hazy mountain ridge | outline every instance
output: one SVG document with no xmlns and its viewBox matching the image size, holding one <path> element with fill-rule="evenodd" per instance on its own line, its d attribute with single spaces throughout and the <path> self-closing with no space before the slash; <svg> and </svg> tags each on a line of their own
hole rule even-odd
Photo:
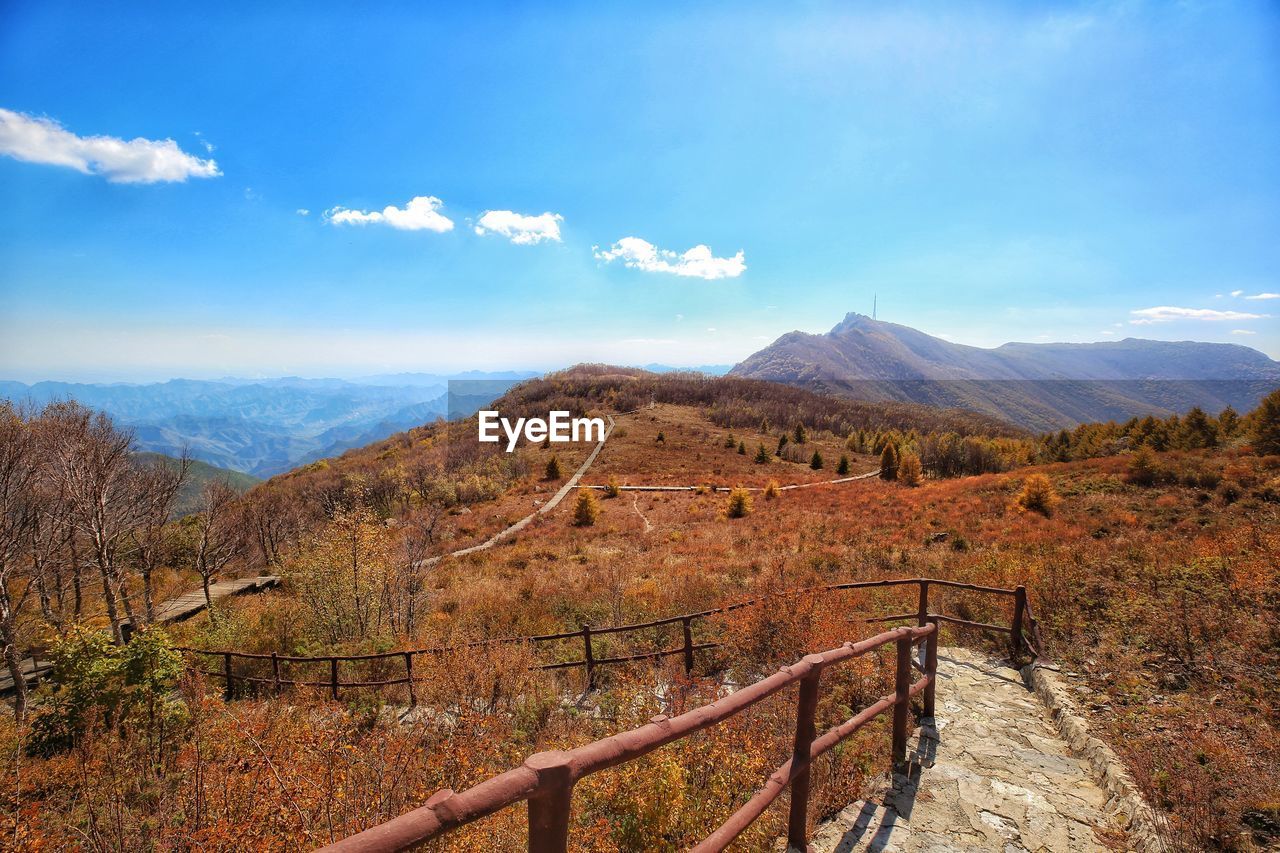
<svg viewBox="0 0 1280 853">
<path fill-rule="evenodd" d="M 952 343 L 911 328 L 850 313 L 827 334 L 788 333 L 734 367 L 730 375 L 771 380 L 860 399 L 910 401 L 936 406 L 969 408 L 1036 430 L 1054 429 L 1088 421 L 1122 419 L 1147 413 L 1164 416 L 1199 406 L 1215 412 L 1229 405 L 1241 411 L 1251 409 L 1267 392 L 1280 385 L 1280 364 L 1255 350 L 1236 344 L 1156 341 L 1131 338 L 1109 343 L 1008 343 L 992 350 Z"/>
<path fill-rule="evenodd" d="M 199 510 L 202 490 L 207 483 L 216 480 L 222 480 L 232 486 L 237 492 L 242 494 L 263 480 L 241 472 L 220 468 L 192 458 L 186 476 L 176 498 L 172 515 L 177 518 Z M 180 459 L 163 454 L 152 452 L 140 452 L 135 454 L 137 460 L 144 463 L 158 462 L 175 469 L 180 465 Z"/>
<path fill-rule="evenodd" d="M 152 384 L 101 384 L 54 382 L 25 383 L 0 381 L 0 397 L 40 405 L 55 400 L 71 399 L 109 414 L 119 423 L 134 430 L 138 449 L 179 457 L 185 448 L 193 458 L 220 467 L 264 478 L 445 416 L 449 410 L 483 405 L 483 393 L 448 394 L 452 379 L 497 381 L 503 390 L 512 381 L 537 375 L 531 372 L 467 373 L 453 375 L 403 374 L 359 380 L 283 378 L 262 380 L 231 378 L 215 380 L 178 379 Z M 466 392 L 486 387 L 467 385 Z"/>
</svg>

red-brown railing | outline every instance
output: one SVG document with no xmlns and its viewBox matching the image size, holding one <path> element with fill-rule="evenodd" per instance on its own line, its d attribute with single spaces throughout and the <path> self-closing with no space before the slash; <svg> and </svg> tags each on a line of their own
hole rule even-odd
<svg viewBox="0 0 1280 853">
<path fill-rule="evenodd" d="M 671 718 L 659 714 L 645 726 L 565 751 L 536 752 L 520 766 L 457 793 L 448 789 L 437 792 L 417 809 L 323 848 L 330 853 L 386 853 L 408 849 L 519 802 L 528 802 L 528 849 L 534 853 L 562 853 L 567 850 L 573 786 L 586 776 L 641 757 L 679 739 L 718 724 L 793 685 L 799 685 L 792 756 L 770 776 L 763 787 L 693 850 L 703 853 L 723 850 L 749 827 L 789 786 L 791 792 L 787 834 L 790 847 L 805 850 L 811 763 L 883 713 L 893 711 L 891 754 L 896 765 L 906 762 L 910 699 L 923 693 L 923 716 L 934 714 L 939 632 L 943 623 L 1009 633 L 1015 654 L 1028 650 L 1039 657 L 1038 629 L 1027 602 L 1025 587 L 1006 589 L 930 579 L 902 579 L 839 584 L 820 589 L 830 590 L 918 584 L 919 599 L 917 612 L 883 617 L 870 621 L 915 620 L 918 626 L 901 627 L 811 656 L 710 704 Z M 821 675 L 825 669 L 892 643 L 896 645 L 895 690 L 819 736 L 815 725 Z M 1008 627 L 931 613 L 929 606 L 930 586 L 955 588 L 1013 597 L 1013 619 Z M 688 620 L 759 603 L 755 600 L 636 626 L 618 626 L 595 633 L 615 632 L 680 622 L 685 626 L 686 650 L 690 647 Z M 924 642 L 926 646 L 923 663 L 915 661 L 912 649 Z M 586 661 L 573 664 L 592 666 L 589 652 Z M 922 675 L 913 681 L 913 669 Z"/>
<path fill-rule="evenodd" d="M 567 850 L 573 786 L 586 776 L 641 757 L 679 739 L 718 724 L 794 684 L 799 685 L 793 755 L 770 776 L 764 787 L 693 850 L 703 853 L 723 850 L 769 807 L 787 787 L 791 786 L 788 844 L 802 850 L 806 848 L 810 766 L 815 760 L 886 711 L 893 710 L 892 756 L 896 764 L 906 762 L 909 700 L 923 692 L 924 715 L 933 716 L 939 620 L 930 614 L 922 627 L 900 627 L 858 642 L 808 656 L 770 676 L 717 701 L 672 718 L 658 715 L 648 725 L 569 750 L 541 752 L 528 757 L 524 764 L 459 793 L 447 789 L 434 794 L 422 807 L 323 848 L 330 853 L 376 853 L 405 850 L 521 801 L 528 801 L 528 849 L 534 853 L 562 853 Z M 815 722 L 821 674 L 825 669 L 892 643 L 897 645 L 895 691 L 818 737 Z M 926 643 L 925 664 L 917 664 L 911 651 L 922 642 Z M 923 673 L 921 678 L 912 682 L 913 668 Z"/>
<path fill-rule="evenodd" d="M 422 648 L 358 655 L 336 656 L 300 656 L 271 653 L 252 653 L 179 647 L 179 651 L 221 659 L 221 670 L 203 668 L 198 671 L 223 680 L 226 697 L 233 698 L 237 684 L 257 684 L 279 689 L 288 685 L 326 689 L 334 700 L 339 698 L 341 689 L 407 685 L 410 704 L 416 704 L 414 685 L 414 657 L 445 654 L 489 645 L 527 643 L 534 646 L 577 639 L 582 643 L 583 658 L 540 665 L 545 670 L 584 668 L 587 690 L 595 687 L 597 667 L 681 655 L 686 673 L 694 669 L 695 653 L 720 646 L 715 642 L 694 643 L 693 622 L 759 604 L 770 597 L 758 597 L 711 609 L 640 623 L 594 628 L 585 624 L 577 631 L 522 637 L 494 638 L 451 647 Z M 1024 586 L 1010 589 L 927 578 L 908 578 L 842 583 L 777 593 L 772 597 L 788 597 L 821 592 L 917 585 L 919 590 L 917 611 L 867 620 L 881 622 L 915 619 L 920 626 L 929 610 L 930 588 L 947 588 L 1013 597 L 1014 611 L 1010 626 L 976 622 L 938 613 L 940 622 L 1010 634 L 1013 653 L 1029 651 L 1039 657 L 1038 627 L 1031 615 Z M 596 657 L 592 639 L 604 635 L 636 632 L 680 624 L 682 645 L 660 651 L 612 657 Z M 341 680 L 340 664 L 347 663 L 394 661 L 403 668 L 403 676 L 378 680 Z M 285 677 L 282 665 L 324 665 L 328 678 L 297 679 Z M 252 675 L 235 669 L 236 662 L 270 661 L 271 675 Z"/>
</svg>

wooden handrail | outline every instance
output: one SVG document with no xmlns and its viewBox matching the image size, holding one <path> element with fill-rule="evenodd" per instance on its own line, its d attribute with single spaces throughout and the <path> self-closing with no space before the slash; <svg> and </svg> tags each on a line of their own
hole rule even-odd
<svg viewBox="0 0 1280 853">
<path fill-rule="evenodd" d="M 573 785 L 589 775 L 639 758 L 665 745 L 725 721 L 794 684 L 800 685 L 793 756 L 770 776 L 764 787 L 695 850 L 721 851 L 736 838 L 790 785 L 792 790 L 788 835 L 790 843 L 803 849 L 807 837 L 808 771 L 813 761 L 884 712 L 894 709 L 893 761 L 900 765 L 906 758 L 907 702 L 924 692 L 927 715 L 932 715 L 939 622 L 929 615 L 925 626 L 902 627 L 813 655 L 714 702 L 672 718 L 660 714 L 644 726 L 566 751 L 540 752 L 529 757 L 524 764 L 459 793 L 446 789 L 430 797 L 424 806 L 323 848 L 330 853 L 388 853 L 407 849 L 521 801 L 529 802 L 528 849 L 534 853 L 566 852 Z M 818 738 L 813 732 L 822 670 L 892 643 L 897 645 L 896 690 Z M 910 682 L 912 649 L 925 641 L 928 672 L 914 684 Z"/>
<path fill-rule="evenodd" d="M 692 620 L 708 618 L 756 605 L 776 596 L 795 596 L 825 592 L 916 585 L 920 591 L 917 612 L 871 618 L 868 622 L 915 620 L 921 626 L 929 610 L 929 587 L 941 587 L 1014 597 L 1014 620 L 1008 627 L 937 614 L 940 622 L 1010 634 L 1014 654 L 1029 651 L 1037 657 L 1041 655 L 1038 626 L 1032 615 L 1024 586 L 1009 589 L 929 578 L 902 578 L 871 581 L 856 581 L 790 590 L 740 601 L 715 608 L 639 623 L 600 627 L 583 626 L 576 631 L 519 637 L 495 638 L 446 647 L 431 647 L 342 656 L 300 656 L 175 647 L 179 651 L 222 658 L 223 671 L 197 670 L 208 675 L 223 678 L 226 698 L 233 696 L 233 683 L 324 687 L 337 699 L 341 687 L 376 687 L 409 684 L 412 694 L 414 655 L 438 655 L 497 644 L 535 644 L 577 639 L 584 645 L 581 659 L 539 665 L 536 669 L 549 670 L 584 668 L 588 690 L 594 686 L 597 667 L 681 655 L 687 673 L 694 669 L 694 653 L 720 646 L 714 642 L 694 643 L 692 633 Z M 680 624 L 682 631 L 682 646 L 660 651 L 604 658 L 596 657 L 591 641 L 594 636 L 646 630 Z M 400 658 L 406 675 L 388 680 L 340 682 L 337 672 L 338 663 L 382 661 Z M 290 680 L 278 677 L 281 664 L 327 664 L 329 671 L 325 681 Z M 273 673 L 271 678 L 236 675 L 232 669 L 235 660 L 271 661 Z"/>
</svg>

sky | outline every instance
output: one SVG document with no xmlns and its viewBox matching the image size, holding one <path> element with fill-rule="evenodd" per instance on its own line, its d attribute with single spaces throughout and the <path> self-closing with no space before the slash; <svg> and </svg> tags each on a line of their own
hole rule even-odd
<svg viewBox="0 0 1280 853">
<path fill-rule="evenodd" d="M 1273 3 L 522 3 L 82 4 L 0 1 L 0 379 L 105 381 L 243 375 L 353 376 L 410 370 L 551 369 L 582 361 L 684 365 L 735 363 L 791 329 L 823 333 L 852 311 L 871 313 L 964 344 L 1153 338 L 1241 343 L 1280 358 L 1280 9 Z"/>
</svg>

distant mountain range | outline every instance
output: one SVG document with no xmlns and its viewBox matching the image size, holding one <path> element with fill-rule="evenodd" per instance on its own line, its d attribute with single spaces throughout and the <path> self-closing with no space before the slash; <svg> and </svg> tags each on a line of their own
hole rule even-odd
<svg viewBox="0 0 1280 853">
<path fill-rule="evenodd" d="M 1198 406 L 1214 413 L 1229 405 L 1242 412 L 1254 407 L 1263 396 L 1280 386 L 1280 363 L 1249 347 L 1231 344 L 1157 341 L 1129 338 L 1115 342 L 1029 344 L 1012 342 L 990 350 L 952 343 L 904 326 L 850 313 L 827 334 L 788 333 L 735 366 L 728 375 L 770 380 L 857 399 L 902 401 L 975 410 L 1039 432 L 1091 421 L 1120 420 L 1148 414 L 1166 416 Z"/>
<path fill-rule="evenodd" d="M 24 383 L 0 381 L 0 397 L 42 405 L 50 400 L 71 399 L 109 414 L 121 425 L 134 429 L 138 449 L 179 457 L 185 448 L 192 458 L 220 467 L 264 478 L 445 416 L 466 416 L 505 392 L 516 381 L 538 375 L 534 372 L 470 373 L 457 374 L 401 374 L 352 380 L 287 378 L 263 380 L 230 378 L 213 381 L 178 379 L 154 384 L 90 384 L 55 382 Z"/>
</svg>

